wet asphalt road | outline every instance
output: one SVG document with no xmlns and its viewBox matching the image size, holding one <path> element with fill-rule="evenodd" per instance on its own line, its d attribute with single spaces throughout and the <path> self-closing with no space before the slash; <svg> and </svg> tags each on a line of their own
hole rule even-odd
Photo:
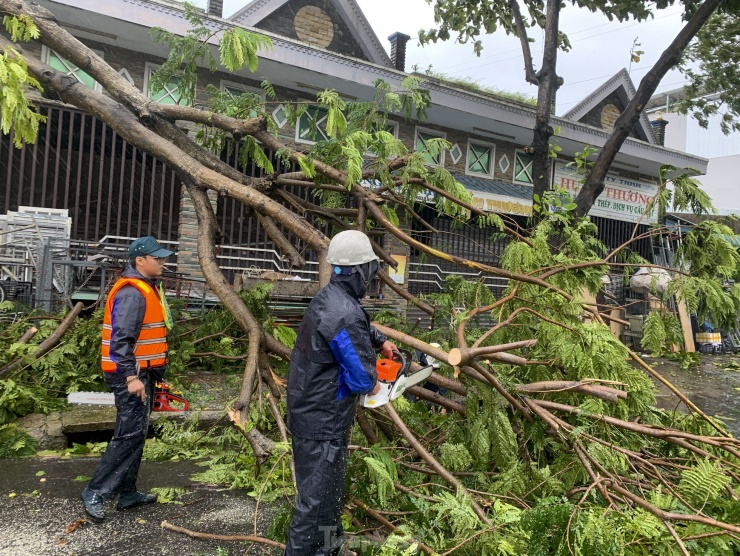
<svg viewBox="0 0 740 556">
<path fill-rule="evenodd" d="M 79 495 L 85 483 L 73 480 L 80 475 L 91 476 L 99 460 L 90 458 L 69 460 L 37 459 L 0 460 L 0 556 L 80 556 L 85 555 L 108 556 L 197 556 L 274 555 L 281 554 L 281 550 L 255 546 L 247 542 L 195 539 L 163 529 L 160 524 L 164 521 L 198 532 L 226 535 L 253 535 L 255 501 L 239 491 L 221 489 L 191 483 L 189 476 L 202 469 L 189 462 L 173 463 L 143 462 L 139 477 L 139 489 L 145 491 L 155 487 L 189 487 L 189 494 L 180 499 L 184 504 L 155 504 L 124 511 L 116 511 L 113 501 L 106 504 L 107 519 L 100 525 L 86 520 L 86 516 Z M 273 509 L 261 503 L 259 509 L 258 534 L 264 535 L 272 519 Z M 43 470 L 44 476 L 36 475 Z"/>
<path fill-rule="evenodd" d="M 683 393 L 704 412 L 722 420 L 734 437 L 740 438 L 740 372 L 731 366 L 740 366 L 740 354 L 716 355 L 702 354 L 698 365 L 687 369 L 681 369 L 678 362 L 662 359 L 646 357 L 645 361 Z M 685 406 L 666 387 L 654 380 L 657 388 L 657 406 L 669 411 L 674 410 L 686 412 Z"/>
</svg>

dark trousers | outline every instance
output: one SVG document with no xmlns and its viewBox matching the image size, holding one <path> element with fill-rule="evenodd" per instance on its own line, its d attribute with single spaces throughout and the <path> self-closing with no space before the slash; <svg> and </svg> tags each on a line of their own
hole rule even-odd
<svg viewBox="0 0 740 556">
<path fill-rule="evenodd" d="M 108 386 L 114 394 L 117 413 L 114 435 L 100 461 L 88 488 L 104 497 L 111 497 L 117 494 L 137 491 L 136 483 L 149 424 L 149 418 L 153 402 L 154 381 L 146 371 L 142 371 L 139 376 L 145 386 L 147 401 L 129 393 L 125 378 L 117 373 L 104 373 Z"/>
<path fill-rule="evenodd" d="M 296 506 L 290 527 L 285 556 L 326 556 L 338 554 L 343 540 L 341 520 L 340 516 L 345 494 L 345 481 L 348 445 L 346 437 L 341 439 L 324 441 L 305 439 L 293 435 L 292 442 L 297 488 Z"/>
</svg>

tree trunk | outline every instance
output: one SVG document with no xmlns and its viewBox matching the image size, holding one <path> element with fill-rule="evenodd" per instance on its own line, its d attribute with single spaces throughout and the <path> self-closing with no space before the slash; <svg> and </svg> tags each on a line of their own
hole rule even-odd
<svg viewBox="0 0 740 556">
<path fill-rule="evenodd" d="M 533 162 L 532 167 L 533 195 L 542 200 L 544 193 L 551 188 L 551 160 L 549 154 L 549 142 L 554 132 L 550 124 L 553 101 L 555 93 L 562 83 L 562 79 L 556 74 L 558 43 L 560 5 L 559 0 L 547 0 L 547 15 L 545 31 L 544 52 L 542 62 L 542 68 L 537 72 L 538 90 L 537 109 L 532 147 Z"/>
</svg>

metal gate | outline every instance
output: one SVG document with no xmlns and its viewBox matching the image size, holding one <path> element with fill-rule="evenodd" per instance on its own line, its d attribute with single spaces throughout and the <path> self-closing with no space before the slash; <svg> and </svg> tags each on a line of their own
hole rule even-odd
<svg viewBox="0 0 740 556">
<path fill-rule="evenodd" d="M 105 236 L 135 237 L 149 234 L 168 241 L 177 241 L 181 186 L 176 174 L 163 163 L 126 142 L 102 121 L 87 113 L 67 107 L 39 104 L 37 110 L 48 119 L 40 126 L 37 142 L 17 149 L 13 146 L 13 136 L 0 135 L 0 215 L 22 206 L 67 209 L 72 220 L 72 238 L 95 242 Z"/>
<path fill-rule="evenodd" d="M 219 195 L 217 203 L 217 217 L 223 236 L 219 265 L 229 281 L 233 282 L 235 275 L 240 274 L 247 278 L 257 278 L 265 276 L 271 279 L 279 278 L 283 274 L 305 280 L 317 281 L 318 263 L 315 254 L 303 240 L 278 224 L 277 225 L 289 241 L 307 261 L 306 267 L 302 269 L 291 268 L 264 229 L 254 212 L 250 207 L 235 199 Z M 265 174 L 251 159 L 244 165 L 239 164 L 239 151 L 242 143 L 227 145 L 222 154 L 222 160 L 246 175 L 254 177 L 261 177 Z M 317 205 L 321 203 L 312 188 L 296 186 L 284 186 L 284 190 L 301 199 Z M 331 235 L 331 226 L 306 210 L 301 216 L 309 223 L 327 235 Z M 266 149 L 265 154 L 271 159 L 275 168 L 279 167 L 274 152 Z M 280 167 L 285 173 L 298 170 L 296 164 L 290 168 Z"/>
</svg>

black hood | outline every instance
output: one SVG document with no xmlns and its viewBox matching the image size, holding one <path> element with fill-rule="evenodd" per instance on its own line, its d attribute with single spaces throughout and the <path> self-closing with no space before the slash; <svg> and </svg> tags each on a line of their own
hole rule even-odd
<svg viewBox="0 0 740 556">
<path fill-rule="evenodd" d="M 340 286 L 351 296 L 359 300 L 365 296 L 368 285 L 374 280 L 378 273 L 379 265 L 377 261 L 371 261 L 352 267 L 335 267 L 335 272 L 332 273 L 330 283 Z M 343 272 L 337 273 L 340 268 L 352 274 L 346 274 Z"/>
<path fill-rule="evenodd" d="M 352 297 L 358 300 L 362 299 L 366 293 L 366 285 L 359 273 L 355 272 L 349 275 L 342 275 L 332 274 L 329 282 L 340 287 Z"/>
</svg>

